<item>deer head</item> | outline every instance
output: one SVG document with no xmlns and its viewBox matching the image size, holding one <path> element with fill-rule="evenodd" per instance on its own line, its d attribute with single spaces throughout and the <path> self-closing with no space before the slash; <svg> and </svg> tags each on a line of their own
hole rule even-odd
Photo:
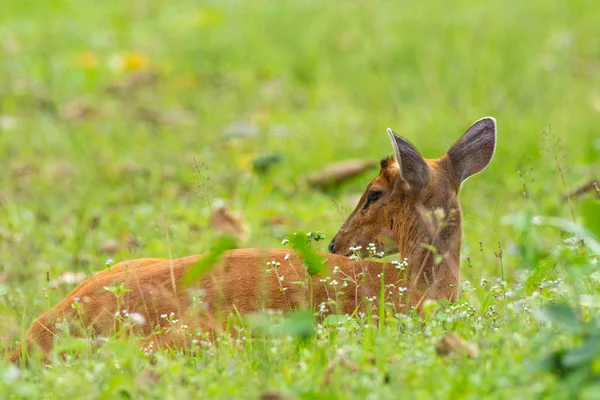
<svg viewBox="0 0 600 400">
<path fill-rule="evenodd" d="M 439 159 L 424 159 L 414 145 L 388 128 L 387 132 L 391 140 L 395 155 L 381 161 L 381 169 L 379 175 L 369 183 L 356 208 L 348 218 L 330 243 L 329 250 L 334 254 L 351 255 L 351 247 L 362 246 L 361 252 L 364 257 L 368 245 L 374 244 L 378 252 L 383 251 L 387 255 L 400 252 L 402 257 L 409 257 L 409 262 L 417 265 L 449 263 L 458 268 L 461 240 L 461 212 L 458 195 L 462 183 L 471 176 L 483 170 L 492 161 L 496 142 L 496 120 L 488 116 L 477 121 L 469 127 L 464 135 Z M 421 268 L 426 271 L 432 268 Z"/>
</svg>

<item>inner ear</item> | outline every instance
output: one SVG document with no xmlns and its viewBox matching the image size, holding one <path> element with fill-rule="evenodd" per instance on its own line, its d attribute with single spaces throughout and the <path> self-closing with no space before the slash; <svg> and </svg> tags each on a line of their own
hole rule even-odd
<svg viewBox="0 0 600 400">
<path fill-rule="evenodd" d="M 461 183 L 471 176 L 477 174 L 487 167 L 491 161 L 495 152 L 496 142 L 496 122 L 494 118 L 490 117 L 486 117 L 477 121 L 470 126 L 465 133 L 452 147 L 447 153 L 452 163 L 458 182 Z"/>
<path fill-rule="evenodd" d="M 415 146 L 407 140 L 393 132 L 389 127 L 387 132 L 392 142 L 396 158 L 400 171 L 400 178 L 409 185 L 410 188 L 419 189 L 425 186 L 429 180 L 429 167 Z"/>
</svg>

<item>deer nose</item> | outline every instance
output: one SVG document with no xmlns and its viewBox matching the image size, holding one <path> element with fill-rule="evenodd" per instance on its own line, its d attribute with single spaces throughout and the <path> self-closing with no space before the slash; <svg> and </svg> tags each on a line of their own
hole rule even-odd
<svg viewBox="0 0 600 400">
<path fill-rule="evenodd" d="M 329 249 L 330 253 L 334 253 L 335 251 L 335 239 L 332 239 L 329 245 Z"/>
</svg>

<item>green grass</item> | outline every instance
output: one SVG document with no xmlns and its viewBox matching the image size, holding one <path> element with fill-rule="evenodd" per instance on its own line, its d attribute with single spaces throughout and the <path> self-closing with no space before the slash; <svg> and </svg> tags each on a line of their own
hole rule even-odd
<svg viewBox="0 0 600 400">
<path fill-rule="evenodd" d="M 45 2 L 7 1 L 0 3 L 0 340 L 8 353 L 35 316 L 48 309 L 72 289 L 73 285 L 51 286 L 47 283 L 70 271 L 90 273 L 102 269 L 107 258 L 177 257 L 206 251 L 218 236 L 209 226 L 210 204 L 221 198 L 247 222 L 251 232 L 245 246 L 279 247 L 283 234 L 297 230 L 322 231 L 331 239 L 354 206 L 355 199 L 376 170 L 326 194 L 306 187 L 301 178 L 332 161 L 358 157 L 376 160 L 393 153 L 385 129 L 389 126 L 415 143 L 426 157 L 439 157 L 473 121 L 490 114 L 498 119 L 498 149 L 490 168 L 465 183 L 461 197 L 464 215 L 462 281 L 469 281 L 462 300 L 445 314 L 434 309 L 425 323 L 400 315 L 379 331 L 363 319 L 336 327 L 317 327 L 317 336 L 304 344 L 289 336 L 249 339 L 237 347 L 226 339 L 194 358 L 174 354 L 158 357 L 154 365 L 131 343 L 113 340 L 95 354 L 47 368 L 37 364 L 19 371 L 0 362 L 0 397 L 33 398 L 254 398 L 271 389 L 293 398 L 570 398 L 572 382 L 533 363 L 555 350 L 579 345 L 583 339 L 571 331 L 553 328 L 535 316 L 546 303 L 559 299 L 570 303 L 589 321 L 600 306 L 598 281 L 589 277 L 595 266 L 584 249 L 559 250 L 567 236 L 552 228 L 502 224 L 503 216 L 521 213 L 550 215 L 580 222 L 580 199 L 563 203 L 561 194 L 594 176 L 600 165 L 599 6 L 592 0 L 557 2 L 515 0 L 479 2 L 266 1 L 90 2 L 56 0 Z M 479 358 L 443 359 L 435 354 L 435 342 L 448 330 L 479 346 Z M 253 159 L 273 154 L 283 160 L 265 175 L 251 169 Z M 200 165 L 209 190 L 197 189 L 194 160 Z M 135 73 L 153 74 L 150 84 L 131 85 Z M 274 226 L 267 221 L 283 214 L 291 221 L 287 227 Z M 118 249 L 103 254 L 110 240 L 118 242 Z M 326 251 L 326 240 L 316 247 Z M 232 137 L 250 131 L 249 137 Z"/>
</svg>

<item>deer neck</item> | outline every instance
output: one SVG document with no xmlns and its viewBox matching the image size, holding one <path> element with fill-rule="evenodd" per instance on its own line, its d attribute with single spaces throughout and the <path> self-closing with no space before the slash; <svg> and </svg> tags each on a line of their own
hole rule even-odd
<svg viewBox="0 0 600 400">
<path fill-rule="evenodd" d="M 461 216 L 460 209 L 456 209 L 454 217 L 442 223 L 434 223 L 429 226 L 418 220 L 404 225 L 396 236 L 401 258 L 405 258 L 408 263 L 407 272 L 407 285 L 429 296 L 447 297 L 449 300 L 456 299 L 457 288 L 459 280 L 460 267 L 461 227 Z M 423 210 L 414 210 L 422 214 Z"/>
</svg>

